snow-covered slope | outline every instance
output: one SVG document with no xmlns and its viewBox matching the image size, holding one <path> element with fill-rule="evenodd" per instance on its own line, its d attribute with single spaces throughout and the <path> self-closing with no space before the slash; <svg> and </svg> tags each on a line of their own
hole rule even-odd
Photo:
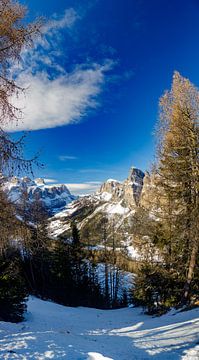
<svg viewBox="0 0 199 360">
<path fill-rule="evenodd" d="M 23 194 L 27 194 L 28 201 L 32 201 L 36 199 L 40 200 L 46 208 L 48 210 L 52 213 L 56 212 L 56 211 L 61 209 L 65 206 L 72 201 L 77 198 L 71 194 L 67 187 L 63 184 L 49 185 L 45 184 L 45 180 L 40 178 L 33 180 L 27 177 L 20 178 L 16 177 L 6 178 L 3 185 L 4 190 L 8 193 L 10 200 L 15 203 L 21 203 Z"/>
<path fill-rule="evenodd" d="M 122 234 L 119 239 L 123 239 L 123 247 L 125 246 L 127 251 L 131 257 L 138 259 L 139 255 L 138 253 L 132 244 L 131 222 L 137 208 L 141 196 L 143 184 L 144 174 L 141 170 L 135 168 L 131 168 L 128 178 L 123 183 L 113 179 L 107 180 L 101 187 L 99 191 L 93 194 L 80 198 L 66 206 L 62 211 L 57 213 L 50 219 L 49 228 L 49 233 L 51 237 L 56 238 L 61 236 L 66 237 L 70 237 L 70 228 L 71 220 L 75 220 L 82 234 L 82 238 L 87 242 L 87 240 L 84 235 L 86 233 L 90 233 L 90 240 L 93 245 L 100 245 L 102 240 L 100 237 L 102 232 L 99 224 L 104 216 L 108 221 L 107 226 L 112 228 L 114 227 L 118 235 Z"/>
<path fill-rule="evenodd" d="M 28 302 L 28 309 L 27 320 L 22 323 L 15 324 L 0 322 L 0 359 L 12 359 L 37 360 L 50 359 L 83 360 L 171 360 L 199 360 L 199 309 L 178 313 L 173 311 L 163 316 L 154 318 L 142 314 L 140 308 L 127 308 L 115 310 L 99 310 L 87 308 L 74 308 L 66 307 L 50 302 L 44 301 L 34 298 L 30 298 Z"/>
</svg>

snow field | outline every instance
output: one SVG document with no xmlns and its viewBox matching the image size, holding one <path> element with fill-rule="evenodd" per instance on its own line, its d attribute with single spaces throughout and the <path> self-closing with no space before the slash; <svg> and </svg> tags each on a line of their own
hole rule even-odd
<svg viewBox="0 0 199 360">
<path fill-rule="evenodd" d="M 84 360 L 175 360 L 183 359 L 184 360 L 199 360 L 199 309 L 178 313 L 172 311 L 166 315 L 159 317 L 151 317 L 142 314 L 140 308 L 127 308 L 115 310 L 102 310 L 79 307 L 78 308 L 66 307 L 57 304 L 32 297 L 28 302 L 28 308 L 27 319 L 23 323 L 15 324 L 0 322 L 0 359 L 32 359 L 36 360 L 51 359 Z"/>
</svg>

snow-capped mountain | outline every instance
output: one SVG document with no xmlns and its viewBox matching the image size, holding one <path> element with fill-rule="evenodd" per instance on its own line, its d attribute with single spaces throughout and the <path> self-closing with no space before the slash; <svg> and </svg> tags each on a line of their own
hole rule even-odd
<svg viewBox="0 0 199 360">
<path fill-rule="evenodd" d="M 110 234 L 114 229 L 116 238 L 120 239 L 118 248 L 124 245 L 130 257 L 136 259 L 140 258 L 140 253 L 135 244 L 132 232 L 132 225 L 136 211 L 140 203 L 145 206 L 151 185 L 152 180 L 148 174 L 144 174 L 141 170 L 133 167 L 130 170 L 129 176 L 122 182 L 113 179 L 109 179 L 101 185 L 100 190 L 95 193 L 86 196 L 78 197 L 71 194 L 66 185 L 62 184 L 50 185 L 45 184 L 45 180 L 40 178 L 33 180 L 27 177 L 21 178 L 15 177 L 3 179 L 3 187 L 11 201 L 19 206 L 23 199 L 23 194 L 26 194 L 26 199 L 31 202 L 36 199 L 42 202 L 49 214 L 49 235 L 53 238 L 71 238 L 71 221 L 75 221 L 80 231 L 83 241 L 88 242 L 93 246 L 103 247 L 102 240 L 102 234 L 103 222 L 105 218 L 108 233 Z"/>
<path fill-rule="evenodd" d="M 9 199 L 14 203 L 19 205 L 22 200 L 23 194 L 27 194 L 28 201 L 32 202 L 36 199 L 42 202 L 42 203 L 49 212 L 51 214 L 56 213 L 54 212 L 59 211 L 72 201 L 78 197 L 72 195 L 68 189 L 65 184 L 47 185 L 44 180 L 45 179 L 40 178 L 32 180 L 28 177 L 19 178 L 17 177 L 11 177 L 9 178 L 4 178 L 3 185 L 3 189 L 7 192 Z"/>
<path fill-rule="evenodd" d="M 87 196 L 81 197 L 67 205 L 62 211 L 57 213 L 50 219 L 49 230 L 50 236 L 54 238 L 60 237 L 69 237 L 71 229 L 71 220 L 76 222 L 79 229 L 80 229 L 82 238 L 87 241 L 89 236 L 89 241 L 94 245 L 101 245 L 102 229 L 102 223 L 104 218 L 106 218 L 109 228 L 114 227 L 121 240 L 121 233 L 125 244 L 128 245 L 128 249 L 133 255 L 138 256 L 135 249 L 131 247 L 132 238 L 131 229 L 131 222 L 141 199 L 145 174 L 140 170 L 136 168 L 131 168 L 128 178 L 122 182 L 112 179 L 110 179 L 103 183 L 99 191 L 93 194 Z"/>
</svg>

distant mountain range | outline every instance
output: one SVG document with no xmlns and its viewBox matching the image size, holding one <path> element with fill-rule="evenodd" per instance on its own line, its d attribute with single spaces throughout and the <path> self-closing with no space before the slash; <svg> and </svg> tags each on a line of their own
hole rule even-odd
<svg viewBox="0 0 199 360">
<path fill-rule="evenodd" d="M 132 258 L 140 258 L 140 251 L 136 248 L 132 231 L 132 224 L 134 220 L 134 216 L 140 204 L 145 205 L 149 192 L 149 188 L 151 185 L 151 179 L 148 173 L 144 173 L 139 169 L 132 167 L 126 180 L 122 182 L 113 179 L 109 179 L 101 185 L 100 190 L 92 194 L 84 196 L 77 197 L 71 194 L 66 185 L 62 184 L 50 185 L 46 185 L 44 180 L 40 178 L 33 180 L 27 177 L 21 178 L 14 177 L 4 179 L 4 189 L 13 203 L 20 204 L 23 192 L 27 192 L 28 201 L 32 202 L 35 199 L 39 199 L 46 208 L 49 214 L 49 235 L 53 238 L 70 238 L 71 234 L 71 221 L 75 221 L 80 231 L 83 241 L 94 246 L 103 247 L 102 234 L 103 222 L 105 218 L 107 222 L 107 231 L 110 235 L 114 228 L 116 240 L 118 237 L 120 244 L 125 246 L 129 256 Z"/>
<path fill-rule="evenodd" d="M 40 178 L 32 180 L 28 177 L 19 178 L 17 177 L 9 177 L 4 179 L 3 184 L 3 188 L 8 195 L 9 198 L 13 203 L 18 204 L 21 202 L 23 193 L 27 194 L 28 201 L 32 202 L 36 199 L 42 202 L 42 203 L 49 213 L 51 215 L 64 208 L 68 204 L 78 198 L 71 194 L 67 187 L 63 184 L 49 185 L 45 184 L 44 179 Z"/>
</svg>

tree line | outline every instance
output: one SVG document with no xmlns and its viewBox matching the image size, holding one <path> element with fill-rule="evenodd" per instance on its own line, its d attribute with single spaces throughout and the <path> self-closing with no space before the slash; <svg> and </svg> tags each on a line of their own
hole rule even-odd
<svg viewBox="0 0 199 360">
<path fill-rule="evenodd" d="M 2 236 L 0 244 L 0 319 L 8 321 L 18 321 L 22 320 L 26 307 L 26 300 L 29 295 L 33 295 L 46 300 L 52 300 L 58 303 L 69 306 L 85 306 L 99 308 L 113 308 L 127 305 L 127 300 L 126 295 L 118 297 L 119 274 L 116 268 L 108 268 L 108 263 L 105 263 L 105 271 L 100 273 L 91 251 L 81 240 L 78 228 L 74 222 L 71 223 L 71 234 L 70 238 L 66 238 L 53 240 L 48 237 L 47 226 L 48 215 L 39 200 L 31 202 L 22 201 L 17 207 L 10 203 L 2 191 L 1 205 L 3 203 L 3 208 L 1 212 L 3 222 L 1 222 L 0 228 Z"/>
</svg>

